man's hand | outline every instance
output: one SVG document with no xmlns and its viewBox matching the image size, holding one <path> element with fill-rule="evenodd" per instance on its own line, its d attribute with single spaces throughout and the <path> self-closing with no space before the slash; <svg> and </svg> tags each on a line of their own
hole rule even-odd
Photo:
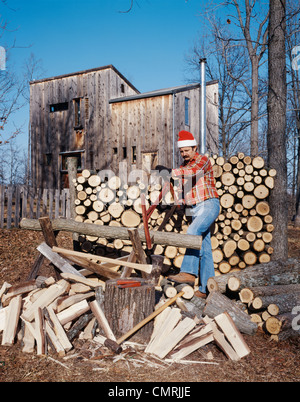
<svg viewBox="0 0 300 402">
<path fill-rule="evenodd" d="M 160 172 L 165 170 L 166 171 L 169 173 L 171 173 L 171 170 L 173 169 L 169 168 L 168 168 L 162 165 L 158 165 L 155 167 L 155 171 L 156 170 Z"/>
</svg>

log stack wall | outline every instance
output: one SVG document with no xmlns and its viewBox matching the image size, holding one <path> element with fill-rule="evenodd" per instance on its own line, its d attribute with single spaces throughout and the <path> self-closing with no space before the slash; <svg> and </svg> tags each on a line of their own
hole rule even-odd
<svg viewBox="0 0 300 402">
<path fill-rule="evenodd" d="M 215 155 L 209 157 L 213 166 L 217 189 L 220 199 L 220 213 L 211 230 L 212 249 L 216 275 L 224 274 L 231 271 L 240 270 L 258 263 L 269 262 L 273 253 L 272 242 L 273 221 L 270 211 L 268 198 L 274 186 L 275 170 L 266 168 L 264 161 L 261 157 L 252 158 L 240 153 L 226 160 L 222 157 Z M 100 174 L 85 169 L 74 183 L 77 193 L 77 197 L 75 201 L 76 221 L 103 225 L 133 227 L 143 227 L 141 200 L 141 194 L 145 193 L 146 209 L 155 202 L 162 188 L 162 183 L 151 178 L 148 184 L 148 176 L 145 180 L 140 176 L 128 183 L 118 176 L 102 179 Z M 111 242 L 104 238 L 99 238 L 88 236 L 79 236 L 81 250 L 103 255 L 110 254 L 122 255 L 131 251 L 131 242 L 118 239 Z M 155 245 L 153 250 L 154 254 L 160 254 L 165 256 L 164 264 L 179 269 L 185 252 L 185 248 L 159 245 Z M 148 224 L 150 230 L 158 230 L 174 201 L 169 190 L 150 218 Z M 191 218 L 186 216 L 183 209 L 177 209 L 164 227 L 164 231 L 179 233 L 186 233 Z"/>
</svg>

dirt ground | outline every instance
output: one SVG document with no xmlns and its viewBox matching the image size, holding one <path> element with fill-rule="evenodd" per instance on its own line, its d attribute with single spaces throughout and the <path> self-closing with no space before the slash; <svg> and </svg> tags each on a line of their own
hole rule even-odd
<svg viewBox="0 0 300 402">
<path fill-rule="evenodd" d="M 73 341 L 74 348 L 63 357 L 50 352 L 48 356 L 37 356 L 33 354 L 23 353 L 20 341 L 9 347 L 0 346 L 0 382 L 7 382 L 121 382 L 168 383 L 182 386 L 186 383 L 207 382 L 298 382 L 300 378 L 300 337 L 278 342 L 270 341 L 266 334 L 258 333 L 252 336 L 243 335 L 252 353 L 237 362 L 232 362 L 212 343 L 190 355 L 189 360 L 206 362 L 211 364 L 203 364 L 197 363 L 191 364 L 167 363 L 148 356 L 138 350 L 128 347 L 120 355 L 116 355 L 101 346 L 90 341 L 77 340 Z M 41 232 L 28 231 L 18 229 L 0 230 L 0 288 L 5 280 L 11 284 L 16 284 L 27 279 L 37 252 L 36 247 L 44 240 Z M 300 230 L 290 226 L 289 231 L 289 256 L 300 259 Z M 62 247 L 72 247 L 71 233 L 61 232 L 58 236 L 58 244 Z M 52 275 L 53 271 L 50 265 L 46 262 L 42 268 L 41 274 Z M 214 360 L 207 360 L 207 352 L 212 352 Z"/>
</svg>

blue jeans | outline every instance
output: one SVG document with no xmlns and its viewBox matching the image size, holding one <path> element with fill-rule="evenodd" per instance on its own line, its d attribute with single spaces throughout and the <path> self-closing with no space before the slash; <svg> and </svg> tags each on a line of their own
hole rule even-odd
<svg viewBox="0 0 300 402">
<path fill-rule="evenodd" d="M 207 280 L 215 275 L 211 244 L 210 229 L 211 225 L 219 215 L 220 209 L 219 199 L 215 198 L 212 198 L 197 204 L 191 207 L 192 218 L 192 222 L 187 231 L 187 234 L 198 235 L 202 235 L 202 243 L 201 250 L 187 249 L 182 263 L 180 271 L 194 275 L 197 277 L 199 273 L 199 264 L 200 266 L 199 290 L 204 293 L 206 293 Z"/>
</svg>

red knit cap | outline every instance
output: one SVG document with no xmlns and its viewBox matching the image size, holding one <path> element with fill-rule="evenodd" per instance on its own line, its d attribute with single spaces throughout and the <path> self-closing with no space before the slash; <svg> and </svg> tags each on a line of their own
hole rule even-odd
<svg viewBox="0 0 300 402">
<path fill-rule="evenodd" d="M 183 130 L 179 132 L 178 147 L 180 148 L 184 147 L 197 146 L 197 143 L 192 133 L 191 133 L 187 131 Z"/>
</svg>

